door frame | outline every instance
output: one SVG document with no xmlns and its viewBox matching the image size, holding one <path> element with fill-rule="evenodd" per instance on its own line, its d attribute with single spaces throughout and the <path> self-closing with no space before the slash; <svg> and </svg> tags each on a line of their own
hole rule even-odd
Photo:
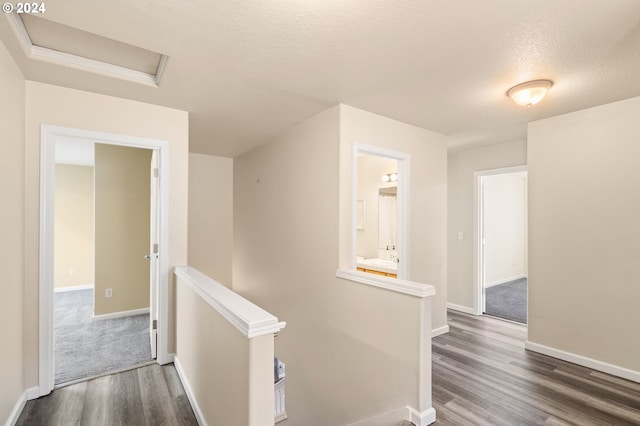
<svg viewBox="0 0 640 426">
<path fill-rule="evenodd" d="M 483 208 L 482 210 L 483 198 L 482 187 L 482 178 L 488 176 L 494 175 L 509 174 L 518 172 L 527 171 L 527 165 L 516 166 L 485 170 L 474 172 L 474 210 L 473 214 L 474 220 L 474 240 L 473 249 L 474 247 L 473 278 L 474 315 L 483 315 L 484 299 L 484 246 L 482 242 Z"/>
<path fill-rule="evenodd" d="M 54 233 L 55 223 L 54 219 L 55 199 L 55 142 L 58 137 L 84 139 L 98 143 L 156 150 L 161 171 L 158 188 L 159 258 L 159 273 L 157 284 L 158 310 L 157 315 L 158 319 L 157 338 L 158 343 L 157 358 L 158 365 L 169 363 L 168 344 L 168 289 L 169 267 L 168 196 L 169 146 L 168 141 L 48 125 L 41 125 L 40 160 L 40 222 L 39 251 L 39 314 L 38 393 L 37 397 L 49 394 L 54 387 L 54 335 L 53 326 L 54 278 Z"/>
</svg>

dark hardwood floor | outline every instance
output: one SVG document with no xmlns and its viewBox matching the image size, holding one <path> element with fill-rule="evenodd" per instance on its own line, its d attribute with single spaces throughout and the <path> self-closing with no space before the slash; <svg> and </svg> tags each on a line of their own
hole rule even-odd
<svg viewBox="0 0 640 426">
<path fill-rule="evenodd" d="M 640 425 L 640 384 L 549 357 L 525 350 L 526 327 L 490 317 L 479 317 L 448 311 L 450 333 L 433 338 L 433 404 L 437 414 L 437 425 Z"/>
<path fill-rule="evenodd" d="M 140 368 L 98 378 L 54 390 L 51 394 L 32 401 L 28 401 L 16 425 L 89 425 L 93 426 L 104 425 L 197 425 L 197 422 L 173 364 L 162 366 L 154 364 Z"/>
<path fill-rule="evenodd" d="M 526 327 L 490 317 L 478 317 L 449 311 L 450 332 L 433 339 L 433 405 L 437 413 L 436 425 L 582 425 L 640 425 L 640 384 L 622 379 L 525 350 Z M 198 425 L 173 365 L 161 366 L 156 364 L 58 389 L 49 395 L 27 403 L 17 425 Z"/>
</svg>

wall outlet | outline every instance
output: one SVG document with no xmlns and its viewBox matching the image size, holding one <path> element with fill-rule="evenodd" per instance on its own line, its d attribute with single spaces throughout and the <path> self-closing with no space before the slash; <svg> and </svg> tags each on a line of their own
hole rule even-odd
<svg viewBox="0 0 640 426">
<path fill-rule="evenodd" d="M 112 296 L 112 290 L 113 289 L 109 288 L 107 289 L 106 290 L 105 296 L 108 298 L 111 298 Z"/>
</svg>

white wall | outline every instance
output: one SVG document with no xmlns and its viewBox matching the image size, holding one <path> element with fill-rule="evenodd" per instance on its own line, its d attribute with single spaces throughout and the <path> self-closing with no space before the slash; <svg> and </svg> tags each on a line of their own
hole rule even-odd
<svg viewBox="0 0 640 426">
<path fill-rule="evenodd" d="M 640 97 L 630 99 L 531 123 L 528 132 L 529 197 L 529 341 L 585 357 L 635 372 L 635 380 L 640 380 L 640 340 L 639 336 L 640 312 L 638 305 L 640 298 L 640 224 Z"/>
<path fill-rule="evenodd" d="M 26 86 L 25 209 L 25 359 L 25 379 L 27 387 L 36 386 L 38 374 L 38 303 L 39 213 L 39 182 L 40 126 L 44 124 L 164 140 L 169 141 L 169 209 L 168 216 L 170 245 L 169 252 L 169 267 L 187 263 L 188 161 L 188 112 L 108 96 L 28 81 Z M 174 297 L 173 273 L 169 277 L 169 352 L 174 351 L 174 313 L 172 301 Z"/>
<path fill-rule="evenodd" d="M 474 208 L 474 172 L 513 166 L 523 165 L 527 163 L 526 146 L 526 141 L 515 141 L 464 151 L 449 151 L 448 156 L 448 210 L 447 214 L 448 222 L 447 272 L 448 284 L 447 290 L 449 303 L 454 304 L 471 311 L 475 310 L 474 293 L 474 253 L 473 241 L 474 220 L 473 216 Z M 463 232 L 463 240 L 458 239 L 458 232 Z"/>
<path fill-rule="evenodd" d="M 351 217 L 352 195 L 351 191 L 353 145 L 357 143 L 371 145 L 410 154 L 410 194 L 408 234 L 411 257 L 405 260 L 410 264 L 407 279 L 436 286 L 437 295 L 432 299 L 433 316 L 432 323 L 434 329 L 446 328 L 447 278 L 446 223 L 447 219 L 447 155 L 445 137 L 439 134 L 345 105 L 340 104 L 340 250 L 340 267 L 348 270 L 351 260 Z"/>
<path fill-rule="evenodd" d="M 0 211 L 0 233 L 2 240 L 0 247 L 0 267 L 3 272 L 2 295 L 0 299 L 0 338 L 2 345 L 0 352 L 0 424 L 5 423 L 26 387 L 23 378 L 23 346 L 24 340 L 23 317 L 24 265 L 24 165 L 25 81 L 21 73 L 2 43 L 0 42 L 0 121 L 0 130 L 3 152 L 0 158 L 0 190 L 3 207 Z"/>
<path fill-rule="evenodd" d="M 490 287 L 527 276 L 526 266 L 527 224 L 526 207 L 526 175 L 516 173 L 487 176 L 483 178 L 484 198 L 483 207 L 484 229 L 484 238 L 485 286 Z"/>
<path fill-rule="evenodd" d="M 232 285 L 233 224 L 233 159 L 200 154 L 189 153 L 189 222 L 188 259 L 189 265 L 228 287 Z"/>
</svg>

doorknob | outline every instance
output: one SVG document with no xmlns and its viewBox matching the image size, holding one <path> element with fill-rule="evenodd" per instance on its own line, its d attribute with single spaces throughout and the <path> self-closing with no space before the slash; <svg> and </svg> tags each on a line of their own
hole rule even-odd
<svg viewBox="0 0 640 426">
<path fill-rule="evenodd" d="M 146 260 L 151 260 L 152 256 L 155 256 L 157 259 L 157 255 L 145 255 L 144 258 Z"/>
</svg>

